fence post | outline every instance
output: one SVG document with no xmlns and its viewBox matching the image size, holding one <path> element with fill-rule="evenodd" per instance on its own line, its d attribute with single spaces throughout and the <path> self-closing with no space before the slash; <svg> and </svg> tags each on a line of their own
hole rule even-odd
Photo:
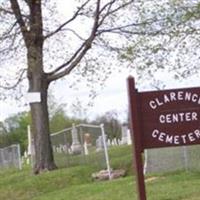
<svg viewBox="0 0 200 200">
<path fill-rule="evenodd" d="M 101 128 L 103 141 L 104 149 L 105 156 L 107 168 L 108 173 L 110 181 L 112 179 L 111 175 L 111 171 L 109 159 L 108 150 L 106 142 L 106 140 L 104 128 L 104 124 L 101 124 L 100 126 Z"/>
<path fill-rule="evenodd" d="M 2 167 L 6 167 L 3 165 L 5 165 L 4 158 L 4 149 L 2 148 L 0 148 L 1 160 L 3 161 L 1 163 Z"/>
<path fill-rule="evenodd" d="M 145 175 L 147 172 L 148 156 L 148 153 L 146 148 L 144 151 L 144 161 L 143 174 Z"/>
<path fill-rule="evenodd" d="M 21 144 L 17 144 L 16 147 L 17 147 L 18 159 L 18 165 L 20 170 L 22 170 L 21 154 L 20 145 Z"/>
</svg>

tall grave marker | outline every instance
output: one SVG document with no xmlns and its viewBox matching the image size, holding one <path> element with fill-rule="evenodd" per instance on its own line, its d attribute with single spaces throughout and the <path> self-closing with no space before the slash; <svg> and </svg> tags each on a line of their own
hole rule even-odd
<svg viewBox="0 0 200 200">
<path fill-rule="evenodd" d="M 131 132 L 133 143 L 133 149 L 137 182 L 138 196 L 138 200 L 146 200 L 145 183 L 144 181 L 142 155 L 144 149 L 165 147 L 176 146 L 200 144 L 200 88 L 186 88 L 170 90 L 143 92 L 138 92 L 135 86 L 134 78 L 129 76 L 128 81 L 129 111 L 130 115 Z"/>
</svg>

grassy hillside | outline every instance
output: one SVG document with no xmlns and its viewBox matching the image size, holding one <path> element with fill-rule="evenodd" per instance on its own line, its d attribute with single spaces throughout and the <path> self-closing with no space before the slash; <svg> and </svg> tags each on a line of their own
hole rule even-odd
<svg viewBox="0 0 200 200">
<path fill-rule="evenodd" d="M 81 200 L 136 200 L 135 181 L 130 171 L 131 161 L 130 159 L 131 155 L 129 148 L 124 147 L 120 149 L 112 149 L 110 155 L 112 158 L 112 164 L 116 168 L 121 167 L 125 168 L 129 171 L 127 177 L 116 180 L 100 182 L 93 182 L 91 178 L 91 173 L 96 170 L 94 167 L 86 166 L 81 166 L 56 170 L 56 171 L 49 172 L 36 176 L 32 175 L 31 171 L 27 168 L 21 171 L 12 171 L 6 170 L 0 172 L 0 199 L 5 200 Z M 176 173 L 157 175 L 146 177 L 146 185 L 148 196 L 148 200 L 199 200 L 200 192 L 199 186 L 200 184 L 200 172 L 176 172 Z"/>
</svg>

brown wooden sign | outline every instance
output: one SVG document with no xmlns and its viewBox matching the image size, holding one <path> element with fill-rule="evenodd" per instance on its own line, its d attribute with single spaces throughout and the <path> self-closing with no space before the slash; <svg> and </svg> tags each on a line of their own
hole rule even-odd
<svg viewBox="0 0 200 200">
<path fill-rule="evenodd" d="M 186 88 L 180 89 L 145 92 L 138 92 L 135 87 L 134 79 L 129 76 L 128 81 L 129 107 L 133 145 L 134 154 L 136 171 L 136 175 L 138 183 L 138 196 L 139 200 L 146 200 L 145 186 L 144 181 L 143 170 L 143 166 L 141 154 L 145 149 L 152 148 L 186 145 L 200 144 L 200 88 Z"/>
</svg>

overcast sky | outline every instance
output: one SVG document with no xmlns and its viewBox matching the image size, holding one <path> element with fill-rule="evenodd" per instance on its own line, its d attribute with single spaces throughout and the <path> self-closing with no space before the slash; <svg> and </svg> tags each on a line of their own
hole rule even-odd
<svg viewBox="0 0 200 200">
<path fill-rule="evenodd" d="M 116 110 L 124 116 L 119 117 L 124 120 L 125 116 L 125 110 L 127 110 L 127 98 L 126 79 L 130 73 L 128 70 L 120 74 L 116 72 L 111 75 L 109 79 L 105 82 L 105 86 L 97 91 L 97 97 L 92 101 L 93 105 L 92 107 L 85 106 L 92 100 L 89 97 L 89 88 L 83 87 L 77 89 L 77 87 L 69 88 L 65 81 L 59 81 L 52 87 L 55 88 L 51 91 L 55 98 L 58 103 L 59 104 L 63 103 L 69 105 L 65 107 L 66 112 L 70 106 L 74 103 L 76 103 L 77 98 L 81 103 L 81 105 L 87 109 L 87 117 L 92 118 L 96 116 L 104 113 L 111 110 Z M 29 106 L 23 106 L 26 100 L 22 99 L 21 105 L 16 103 L 15 101 L 11 101 L 9 100 L 0 102 L 0 121 L 14 114 L 25 110 L 29 110 Z M 77 85 L 78 87 L 81 85 Z"/>
<path fill-rule="evenodd" d="M 110 110 L 117 110 L 121 115 L 121 119 L 125 119 L 126 115 L 125 111 L 127 110 L 127 98 L 126 79 L 129 75 L 133 75 L 135 72 L 128 70 L 124 70 L 123 73 L 114 72 L 110 77 L 105 83 L 104 89 L 98 89 L 97 93 L 97 97 L 93 101 L 94 106 L 87 108 L 87 117 L 91 118 L 97 116 L 95 115 L 100 115 Z M 67 84 L 63 80 L 56 83 L 53 88 L 54 88 L 52 92 L 59 104 L 60 103 L 67 103 L 69 107 L 72 104 L 78 99 L 84 107 L 90 101 L 89 96 L 89 89 L 84 87 L 80 87 L 80 85 L 77 85 L 78 90 L 76 90 L 76 87 L 71 89 L 67 86 L 71 83 L 69 78 Z M 166 89 L 173 88 L 200 86 L 200 80 L 198 74 L 194 77 L 190 78 L 186 80 L 179 81 L 175 81 L 171 76 L 165 73 L 162 73 L 157 76 L 159 80 L 161 80 L 166 84 Z M 29 106 L 23 106 L 26 100 L 22 100 L 21 106 L 14 101 L 7 100 L 3 101 L 0 101 L 0 121 L 14 114 L 25 110 L 29 110 Z M 71 12 L 71 8 L 68 1 L 66 7 L 63 0 L 58 0 L 60 3 L 60 9 L 63 14 Z M 139 91 L 156 89 L 149 85 L 144 82 L 143 86 L 139 86 Z M 72 8 L 73 6 L 72 2 L 71 4 Z M 69 109 L 66 107 L 66 111 Z"/>
<path fill-rule="evenodd" d="M 67 86 L 65 81 L 60 81 L 54 86 L 54 90 L 52 92 L 54 96 L 59 104 L 63 103 L 69 105 L 65 107 L 66 112 L 67 112 L 71 104 L 75 103 L 77 98 L 81 102 L 82 106 L 88 109 L 86 113 L 88 118 L 93 118 L 98 115 L 100 115 L 108 111 L 112 110 L 116 110 L 120 115 L 121 120 L 126 120 L 126 113 L 128 104 L 127 99 L 127 95 L 126 80 L 129 75 L 134 75 L 128 70 L 126 70 L 122 73 L 114 72 L 106 82 L 103 89 L 97 91 L 98 94 L 96 98 L 92 101 L 94 105 L 91 107 L 86 106 L 90 100 L 89 95 L 89 89 L 83 87 L 78 89 L 74 88 L 70 88 Z M 170 75 L 162 73 L 164 74 L 159 74 L 159 79 L 164 81 L 166 85 L 166 89 L 178 88 L 185 87 L 191 87 L 200 86 L 199 74 L 185 80 L 179 81 L 174 80 Z M 15 113 L 20 112 L 25 110 L 29 110 L 29 106 L 21 106 L 17 105 L 14 101 L 5 101 L 0 103 L 0 121 L 11 115 Z M 139 91 L 152 90 L 156 89 L 146 83 L 142 86 L 138 86 Z"/>
</svg>

